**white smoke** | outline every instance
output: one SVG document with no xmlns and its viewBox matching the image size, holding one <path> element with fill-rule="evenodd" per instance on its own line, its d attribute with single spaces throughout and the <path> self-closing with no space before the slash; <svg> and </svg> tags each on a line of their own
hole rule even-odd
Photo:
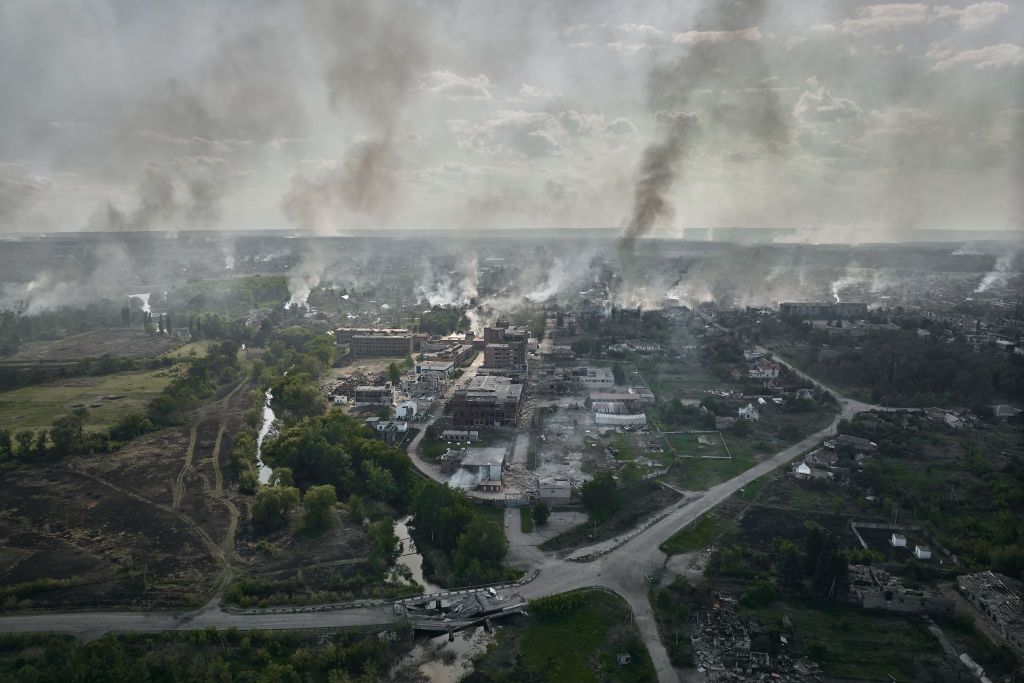
<svg viewBox="0 0 1024 683">
<path fill-rule="evenodd" d="M 447 484 L 452 488 L 467 490 L 475 488 L 478 486 L 480 479 L 479 474 L 470 471 L 464 468 L 459 468 L 452 476 Z"/>
<path fill-rule="evenodd" d="M 478 263 L 478 257 L 476 253 L 465 253 L 459 264 L 457 271 L 438 276 L 428 262 L 425 266 L 424 274 L 416 288 L 416 293 L 419 298 L 428 302 L 429 306 L 462 306 L 469 305 L 478 295 L 477 287 L 479 278 Z"/>
<path fill-rule="evenodd" d="M 288 285 L 290 298 L 285 307 L 290 307 L 294 305 L 306 307 L 310 293 L 320 284 L 324 267 L 322 258 L 318 253 L 307 252 L 293 271 L 289 276 Z"/>
<path fill-rule="evenodd" d="M 995 287 L 1002 287 L 1006 285 L 1013 273 L 1012 270 L 1018 252 L 1009 252 L 998 257 L 994 265 L 994 269 L 984 276 L 975 291 L 977 293 L 983 293 Z"/>
</svg>

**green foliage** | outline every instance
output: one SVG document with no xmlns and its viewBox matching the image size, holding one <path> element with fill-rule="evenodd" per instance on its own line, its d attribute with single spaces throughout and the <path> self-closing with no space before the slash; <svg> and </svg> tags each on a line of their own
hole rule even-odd
<svg viewBox="0 0 1024 683">
<path fill-rule="evenodd" d="M 456 307 L 435 305 L 428 311 L 421 314 L 419 321 L 419 331 L 435 335 L 443 336 L 458 331 L 464 331 L 469 329 L 469 322 L 461 309 Z"/>
<path fill-rule="evenodd" d="M 747 607 L 756 608 L 766 606 L 775 601 L 778 597 L 778 590 L 772 582 L 767 580 L 761 579 L 754 583 L 754 585 L 743 593 L 740 599 L 740 604 Z"/>
<path fill-rule="evenodd" d="M 585 601 L 585 593 L 577 592 L 564 593 L 547 596 L 530 601 L 528 608 L 530 613 L 546 619 L 561 618 L 571 614 L 583 605 Z"/>
<path fill-rule="evenodd" d="M 279 527 L 287 520 L 287 516 L 290 510 L 299 503 L 300 498 L 299 489 L 292 487 L 262 487 L 257 493 L 252 508 L 252 516 L 255 524 L 269 528 Z"/>
<path fill-rule="evenodd" d="M 550 507 L 543 501 L 539 501 L 533 505 L 531 514 L 534 522 L 538 526 L 545 526 L 547 523 L 551 513 Z"/>
<path fill-rule="evenodd" d="M 32 454 L 32 445 L 35 435 L 33 431 L 29 430 L 21 430 L 15 434 L 14 439 L 18 446 L 17 450 L 19 457 L 26 460 L 30 459 Z"/>
<path fill-rule="evenodd" d="M 304 680 L 357 681 L 380 680 L 377 672 L 388 670 L 406 648 L 361 633 L 343 632 L 314 637 L 296 632 L 240 632 L 235 629 L 220 632 L 206 629 L 170 634 L 110 635 L 86 643 L 69 636 L 38 634 L 0 636 L 0 680 L 16 680 L 28 683 L 70 682 L 125 683 L 132 681 L 248 681 L 256 683 L 279 683 Z"/>
<path fill-rule="evenodd" d="M 385 518 L 371 524 L 368 530 L 372 546 L 368 558 L 371 565 L 381 572 L 393 565 L 400 555 L 399 539 L 394 532 L 394 521 L 389 518 Z"/>
<path fill-rule="evenodd" d="M 283 430 L 277 438 L 265 444 L 263 457 L 272 467 L 290 467 L 296 484 L 302 488 L 319 484 L 331 484 L 343 500 L 354 494 L 388 502 L 401 511 L 408 503 L 414 480 L 407 454 L 373 438 L 368 427 L 339 410 L 333 410 L 324 415 L 312 418 Z"/>
<path fill-rule="evenodd" d="M 624 386 L 627 384 L 627 380 L 625 372 L 621 364 L 617 362 L 613 364 L 612 370 L 614 382 L 618 386 Z"/>
<path fill-rule="evenodd" d="M 388 380 L 393 386 L 397 386 L 400 382 L 402 372 L 397 363 L 391 362 L 387 367 L 386 373 Z"/>
<path fill-rule="evenodd" d="M 324 484 L 310 487 L 306 492 L 303 498 L 304 516 L 304 525 L 310 529 L 325 529 L 331 526 L 333 522 L 333 511 L 337 498 L 336 492 L 333 486 L 329 484 Z"/>
<path fill-rule="evenodd" d="M 600 521 L 609 517 L 622 507 L 623 499 L 614 479 L 610 473 L 605 472 L 597 475 L 590 481 L 585 483 L 581 488 L 581 495 L 583 504 L 595 519 Z"/>
<path fill-rule="evenodd" d="M 309 374 L 302 372 L 291 372 L 286 376 L 282 376 L 272 385 L 273 401 L 276 415 L 281 419 L 288 422 L 294 422 L 304 418 L 322 415 L 327 409 L 327 401 L 323 396 L 318 385 Z"/>
<path fill-rule="evenodd" d="M 961 338 L 949 344 L 934 339 L 920 340 L 910 331 L 905 332 L 870 334 L 863 338 L 858 347 L 842 351 L 837 357 L 824 358 L 815 354 L 801 360 L 804 370 L 826 381 L 863 390 L 875 401 L 890 405 L 960 405 L 989 404 L 998 397 L 1024 398 L 1024 360 L 1011 354 L 977 353 Z"/>
<path fill-rule="evenodd" d="M 508 577 L 503 565 L 507 552 L 507 541 L 500 526 L 488 520 L 476 509 L 463 492 L 429 481 L 421 481 L 415 488 L 410 509 L 415 519 L 411 532 L 419 548 L 435 548 L 452 558 L 452 580 L 460 585 L 470 585 L 500 581 Z"/>
</svg>

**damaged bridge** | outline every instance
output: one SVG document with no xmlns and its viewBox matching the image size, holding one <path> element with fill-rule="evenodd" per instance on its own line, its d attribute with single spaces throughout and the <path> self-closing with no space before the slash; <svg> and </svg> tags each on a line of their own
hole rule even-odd
<svg viewBox="0 0 1024 683">
<path fill-rule="evenodd" d="M 415 630 L 452 633 L 482 623 L 488 623 L 493 619 L 526 612 L 527 602 L 520 594 L 487 589 L 462 593 L 448 593 L 441 595 L 416 597 L 394 604 L 395 613 L 407 619 L 409 623 Z"/>
</svg>

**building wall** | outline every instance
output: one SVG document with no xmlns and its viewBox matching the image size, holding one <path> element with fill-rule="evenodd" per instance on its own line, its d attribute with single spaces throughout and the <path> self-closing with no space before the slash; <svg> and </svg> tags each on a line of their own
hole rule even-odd
<svg viewBox="0 0 1024 683">
<path fill-rule="evenodd" d="M 411 336 L 398 336 L 356 335 L 351 338 L 350 343 L 351 353 L 358 356 L 405 356 L 413 351 L 413 342 Z"/>
</svg>

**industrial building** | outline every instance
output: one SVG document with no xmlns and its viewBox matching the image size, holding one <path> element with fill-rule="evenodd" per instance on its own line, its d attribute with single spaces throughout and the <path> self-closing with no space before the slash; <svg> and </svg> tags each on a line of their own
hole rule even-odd
<svg viewBox="0 0 1024 683">
<path fill-rule="evenodd" d="M 780 315 L 784 318 L 793 318 L 805 320 L 819 320 L 860 319 L 866 317 L 868 312 L 866 303 L 851 302 L 847 303 L 780 303 Z"/>
<path fill-rule="evenodd" d="M 389 386 L 357 386 L 354 393 L 353 401 L 356 406 L 391 406 L 394 400 L 394 394 L 393 389 Z"/>
<path fill-rule="evenodd" d="M 523 388 L 522 384 L 513 383 L 510 378 L 499 376 L 475 376 L 467 387 L 456 390 L 449 404 L 449 408 L 454 425 L 462 427 L 501 426 L 512 426 L 516 424 Z"/>
</svg>

